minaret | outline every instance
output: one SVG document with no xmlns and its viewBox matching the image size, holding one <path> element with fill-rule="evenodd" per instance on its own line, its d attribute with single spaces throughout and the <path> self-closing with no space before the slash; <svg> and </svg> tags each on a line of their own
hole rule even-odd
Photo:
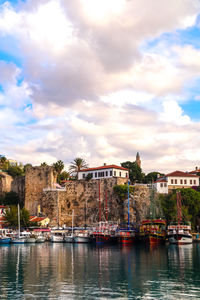
<svg viewBox="0 0 200 300">
<path fill-rule="evenodd" d="M 137 165 L 141 168 L 141 161 L 139 153 L 137 151 L 136 157 L 136 161 Z"/>
</svg>

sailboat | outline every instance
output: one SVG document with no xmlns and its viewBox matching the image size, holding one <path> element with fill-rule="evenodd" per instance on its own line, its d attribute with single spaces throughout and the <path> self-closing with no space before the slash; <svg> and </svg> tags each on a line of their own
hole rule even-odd
<svg viewBox="0 0 200 300">
<path fill-rule="evenodd" d="M 68 243 L 73 243 L 74 241 L 74 236 L 75 238 L 74 234 L 73 230 L 74 232 L 74 210 L 72 210 L 72 230 L 71 234 L 67 235 L 64 237 L 64 241 Z"/>
<path fill-rule="evenodd" d="M 26 242 L 26 238 L 20 235 L 20 208 L 18 203 L 18 235 L 16 235 L 16 236 L 12 238 L 12 243 L 18 244 L 22 244 Z"/>
<path fill-rule="evenodd" d="M 181 191 L 177 192 L 177 216 L 178 222 L 171 222 L 167 229 L 168 229 L 168 237 L 169 243 L 174 244 L 179 244 L 177 245 L 184 244 L 190 244 L 192 243 L 191 224 L 190 222 L 183 222 L 182 218 L 181 201 L 181 196 L 180 192 Z"/>
<path fill-rule="evenodd" d="M 166 220 L 165 220 L 160 217 L 156 218 L 156 213 L 155 196 L 154 198 L 155 191 L 153 187 L 152 188 L 150 198 L 150 217 L 142 221 L 142 223 L 140 227 L 140 240 L 146 242 L 151 245 L 164 243 L 166 238 Z"/>
</svg>

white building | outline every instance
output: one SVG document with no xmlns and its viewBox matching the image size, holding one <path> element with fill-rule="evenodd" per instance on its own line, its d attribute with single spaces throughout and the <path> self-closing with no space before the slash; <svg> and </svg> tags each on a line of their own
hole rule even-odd
<svg viewBox="0 0 200 300">
<path fill-rule="evenodd" d="M 158 178 L 154 183 L 154 187 L 156 190 L 156 192 L 164 194 L 168 194 L 168 183 L 166 179 L 164 178 Z"/>
<path fill-rule="evenodd" d="M 166 175 L 165 176 L 167 180 L 168 184 L 168 189 L 185 188 L 189 188 L 195 186 L 199 186 L 199 177 L 198 175 L 194 175 L 186 172 L 179 171 L 175 171 Z"/>
<path fill-rule="evenodd" d="M 175 171 L 173 172 L 168 174 L 161 178 L 158 178 L 154 183 L 154 187 L 158 193 L 168 193 L 169 190 L 180 188 L 189 188 L 197 186 L 199 186 L 199 176 L 185 172 L 179 171 Z"/>
<path fill-rule="evenodd" d="M 114 177 L 129 178 L 129 170 L 123 167 L 122 167 L 115 165 L 104 165 L 104 166 L 93 168 L 82 169 L 78 174 L 78 180 L 85 179 L 88 174 L 91 174 L 93 180 L 94 179 L 110 178 Z"/>
</svg>

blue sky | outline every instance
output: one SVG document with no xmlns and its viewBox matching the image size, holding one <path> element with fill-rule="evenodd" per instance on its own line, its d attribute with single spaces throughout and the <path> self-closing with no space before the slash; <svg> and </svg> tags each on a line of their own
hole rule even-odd
<svg viewBox="0 0 200 300">
<path fill-rule="evenodd" d="M 128 160 L 134 161 L 136 153 L 141 153 L 143 172 L 155 171 L 166 172 L 178 169 L 191 170 L 199 164 L 200 90 L 199 86 L 200 76 L 200 6 L 199 0 L 169 0 L 167 4 L 164 0 L 107 1 L 89 0 L 73 0 L 73 3 L 60 0 L 46 0 L 6 1 L 0 0 L 0 106 L 1 154 L 21 162 L 37 165 L 45 161 L 50 164 L 59 159 L 63 160 L 67 166 L 75 157 L 82 156 L 91 166 L 99 166 L 105 162 L 118 164 Z"/>
</svg>

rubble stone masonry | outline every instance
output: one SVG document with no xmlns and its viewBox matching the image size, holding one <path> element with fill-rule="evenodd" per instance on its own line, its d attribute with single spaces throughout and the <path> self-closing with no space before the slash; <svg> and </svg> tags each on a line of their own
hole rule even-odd
<svg viewBox="0 0 200 300">
<path fill-rule="evenodd" d="M 56 175 L 53 170 L 53 167 L 47 166 L 44 167 L 29 167 L 26 169 L 25 180 L 25 207 L 28 211 L 29 209 L 30 214 L 38 214 L 40 207 L 41 200 L 43 193 L 43 189 L 46 188 L 53 188 L 56 181 Z"/>
</svg>

